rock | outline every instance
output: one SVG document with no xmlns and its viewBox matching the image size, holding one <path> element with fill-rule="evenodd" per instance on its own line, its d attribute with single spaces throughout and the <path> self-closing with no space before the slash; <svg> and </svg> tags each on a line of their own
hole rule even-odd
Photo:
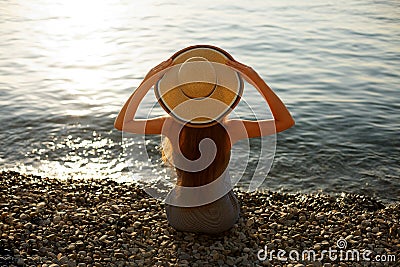
<svg viewBox="0 0 400 267">
<path fill-rule="evenodd" d="M 370 220 L 363 220 L 361 223 L 361 225 L 365 226 L 369 226 L 371 224 Z"/>
<path fill-rule="evenodd" d="M 46 203 L 45 202 L 41 202 L 37 204 L 37 208 L 40 209 L 44 208 L 46 205 Z"/>
<path fill-rule="evenodd" d="M 51 234 L 46 237 L 48 240 L 55 240 L 57 236 L 55 234 Z"/>
<path fill-rule="evenodd" d="M 226 264 L 228 264 L 230 266 L 234 266 L 235 264 L 235 262 L 232 257 L 228 256 L 227 255 Z"/>
<path fill-rule="evenodd" d="M 149 252 L 145 252 L 144 254 L 143 252 L 143 257 L 146 258 L 152 257 L 150 256 L 153 255 Z"/>
<path fill-rule="evenodd" d="M 126 232 L 131 233 L 135 232 L 135 227 L 128 227 L 127 229 L 126 227 Z"/>
<path fill-rule="evenodd" d="M 219 255 L 220 254 L 216 253 L 212 255 L 213 260 L 216 261 L 219 259 Z"/>
<path fill-rule="evenodd" d="M 353 239 L 353 235 L 349 235 L 345 237 L 345 240 L 348 242 Z"/>
<path fill-rule="evenodd" d="M 181 258 L 179 259 L 185 260 L 189 260 L 191 258 L 190 255 L 189 255 L 186 253 L 182 253 L 179 257 Z"/>
<path fill-rule="evenodd" d="M 87 263 L 91 263 L 92 261 L 92 257 L 88 256 L 87 255 L 84 259 L 85 262 Z"/>
<path fill-rule="evenodd" d="M 21 220 L 25 220 L 29 219 L 29 216 L 27 214 L 23 213 L 22 214 L 21 213 L 19 217 Z"/>
<path fill-rule="evenodd" d="M 117 258 L 123 258 L 126 256 L 122 253 L 114 253 L 114 256 Z"/>
<path fill-rule="evenodd" d="M 100 241 L 105 241 L 108 237 L 108 235 L 104 235 L 100 237 L 99 240 Z"/>
<path fill-rule="evenodd" d="M 358 229 L 356 230 L 352 233 L 356 236 L 360 236 L 361 235 L 361 231 Z"/>
<path fill-rule="evenodd" d="M 254 218 L 250 218 L 249 220 L 248 218 L 246 225 L 247 227 L 251 227 L 254 223 L 254 221 L 255 223 Z"/>
<path fill-rule="evenodd" d="M 68 257 L 64 256 L 63 256 L 59 258 L 59 262 L 62 264 L 68 263 Z"/>
<path fill-rule="evenodd" d="M 320 245 L 325 247 L 330 245 L 329 241 L 325 240 L 324 240 L 320 243 L 322 244 Z"/>
<path fill-rule="evenodd" d="M 61 217 L 57 215 L 53 217 L 53 223 L 57 224 L 61 221 Z"/>
<path fill-rule="evenodd" d="M 79 255 L 83 257 L 86 257 L 87 255 L 86 251 L 79 251 L 78 254 Z"/>
<path fill-rule="evenodd" d="M 17 263 L 18 266 L 23 266 L 25 261 L 24 260 L 23 258 L 18 258 Z"/>
<path fill-rule="evenodd" d="M 294 241 L 295 239 L 296 241 L 301 239 L 301 235 L 299 234 L 295 234 L 293 237 Z"/>
</svg>

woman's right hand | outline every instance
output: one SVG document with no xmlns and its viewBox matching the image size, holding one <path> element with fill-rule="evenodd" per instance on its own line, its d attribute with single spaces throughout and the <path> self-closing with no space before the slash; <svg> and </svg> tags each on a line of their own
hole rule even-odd
<svg viewBox="0 0 400 267">
<path fill-rule="evenodd" d="M 255 70 L 251 67 L 237 61 L 233 60 L 228 60 L 225 64 L 235 69 L 246 76 L 252 81 L 262 80 L 262 79 Z"/>
<path fill-rule="evenodd" d="M 268 104 L 273 115 L 275 124 L 275 131 L 278 132 L 288 129 L 294 125 L 294 121 L 290 113 L 287 109 L 283 102 L 279 98 L 259 75 L 254 71 L 254 69 L 239 62 L 233 60 L 229 60 L 226 64 L 240 72 L 248 82 L 254 86 L 264 98 Z M 257 136 L 258 132 L 253 129 L 264 129 L 264 133 L 261 134 L 270 133 L 271 125 L 271 120 L 263 120 L 255 123 L 262 124 L 264 125 L 258 125 L 251 122 L 246 124 L 251 125 L 245 127 L 249 131 L 248 136 Z"/>
<path fill-rule="evenodd" d="M 245 76 L 243 77 L 251 84 L 253 84 L 256 88 L 261 87 L 265 84 L 265 82 L 253 68 L 237 61 L 233 60 L 227 60 L 226 65 L 231 67 L 235 69 Z"/>
</svg>

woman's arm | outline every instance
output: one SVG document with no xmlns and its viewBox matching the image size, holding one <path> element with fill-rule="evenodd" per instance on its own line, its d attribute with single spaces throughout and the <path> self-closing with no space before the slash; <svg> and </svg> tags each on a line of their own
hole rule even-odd
<svg viewBox="0 0 400 267">
<path fill-rule="evenodd" d="M 128 132 L 142 134 L 161 134 L 162 128 L 167 116 L 163 116 L 150 119 L 134 119 L 137 110 L 139 105 L 149 90 L 161 77 L 165 72 L 169 65 L 171 64 L 172 60 L 170 59 L 163 62 L 151 70 L 149 72 L 139 86 L 133 93 L 126 102 L 119 113 L 114 123 L 114 127 L 118 130 Z"/>
<path fill-rule="evenodd" d="M 237 70 L 244 75 L 245 79 L 256 88 L 267 102 L 275 119 L 273 120 L 260 120 L 256 121 L 244 120 L 228 120 L 227 125 L 234 140 L 239 140 L 244 138 L 248 138 L 268 135 L 283 131 L 293 126 L 295 123 L 290 113 L 284 104 L 280 99 L 265 82 L 252 68 L 236 61 L 228 61 L 227 65 Z"/>
</svg>

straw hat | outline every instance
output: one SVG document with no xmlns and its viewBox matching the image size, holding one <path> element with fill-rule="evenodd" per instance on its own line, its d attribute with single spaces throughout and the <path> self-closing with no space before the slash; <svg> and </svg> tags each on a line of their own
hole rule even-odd
<svg viewBox="0 0 400 267">
<path fill-rule="evenodd" d="M 232 56 L 225 51 L 217 47 L 206 45 L 197 45 L 188 47 L 179 51 L 172 56 L 172 66 L 154 86 L 155 94 L 161 106 L 172 116 L 179 121 L 189 126 L 196 127 L 205 127 L 216 123 L 231 111 L 238 103 L 243 91 L 243 82 L 239 74 L 226 65 L 227 60 L 233 60 Z"/>
</svg>

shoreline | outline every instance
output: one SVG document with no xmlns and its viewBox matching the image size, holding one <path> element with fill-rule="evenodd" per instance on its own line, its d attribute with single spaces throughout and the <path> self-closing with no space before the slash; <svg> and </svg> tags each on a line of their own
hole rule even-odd
<svg viewBox="0 0 400 267">
<path fill-rule="evenodd" d="M 143 190 L 132 184 L 117 183 L 111 180 L 62 180 L 31 175 L 24 175 L 11 171 L 0 172 L 0 228 L 1 232 L 0 247 L 0 266 L 122 266 L 275 266 L 279 264 L 287 266 L 364 266 L 365 261 L 347 261 L 331 260 L 326 256 L 322 262 L 316 261 L 291 260 L 283 261 L 275 254 L 269 259 L 259 259 L 258 252 L 263 249 L 274 250 L 315 250 L 318 257 L 324 249 L 338 249 L 337 242 L 340 238 L 347 241 L 346 249 L 356 249 L 360 251 L 372 250 L 371 258 L 376 255 L 395 255 L 396 262 L 368 262 L 373 266 L 396 266 L 400 260 L 400 203 L 385 204 L 370 197 L 353 194 L 344 194 L 338 197 L 322 194 L 312 195 L 298 193 L 294 194 L 271 192 L 246 193 L 235 190 L 241 206 L 241 217 L 233 228 L 217 236 L 180 232 L 175 231 L 167 222 L 163 204 L 151 198 Z"/>
</svg>

